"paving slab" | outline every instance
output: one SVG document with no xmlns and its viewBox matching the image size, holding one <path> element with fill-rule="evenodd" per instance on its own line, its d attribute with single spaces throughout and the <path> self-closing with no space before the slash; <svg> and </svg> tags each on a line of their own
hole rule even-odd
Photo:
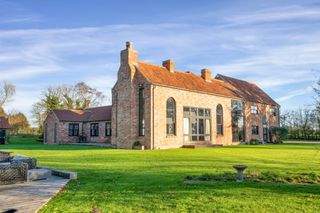
<svg viewBox="0 0 320 213">
<path fill-rule="evenodd" d="M 45 180 L 27 182 L 9 185 L 0 185 L 0 212 L 10 209 L 17 209 L 19 213 L 33 213 L 39 210 L 52 198 L 68 183 L 69 179 L 66 179 L 58 177 L 53 176 Z"/>
</svg>

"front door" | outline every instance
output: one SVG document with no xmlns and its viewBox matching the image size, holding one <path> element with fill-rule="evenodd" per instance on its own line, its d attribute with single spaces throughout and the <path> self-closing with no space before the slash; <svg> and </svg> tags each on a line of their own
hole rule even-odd
<svg viewBox="0 0 320 213">
<path fill-rule="evenodd" d="M 263 127 L 263 140 L 266 142 L 268 142 L 268 134 L 269 136 L 268 132 L 269 134 L 269 129 L 267 127 Z"/>
<path fill-rule="evenodd" d="M 5 141 L 6 133 L 5 129 L 0 129 L 0 144 L 5 144 Z"/>
</svg>

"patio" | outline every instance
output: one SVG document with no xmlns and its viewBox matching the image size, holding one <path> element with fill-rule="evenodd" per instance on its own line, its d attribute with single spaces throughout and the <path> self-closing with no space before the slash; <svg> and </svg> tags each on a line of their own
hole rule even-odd
<svg viewBox="0 0 320 213">
<path fill-rule="evenodd" d="M 66 186 L 70 179 L 66 179 L 54 176 L 53 176 L 45 180 L 26 182 L 17 184 L 9 185 L 4 185 L 0 186 L 0 200 L 4 201 L 6 202 L 0 202 L 0 212 L 4 212 L 10 209 L 16 209 L 20 213 L 33 213 L 39 210 L 52 198 L 61 190 Z"/>
</svg>

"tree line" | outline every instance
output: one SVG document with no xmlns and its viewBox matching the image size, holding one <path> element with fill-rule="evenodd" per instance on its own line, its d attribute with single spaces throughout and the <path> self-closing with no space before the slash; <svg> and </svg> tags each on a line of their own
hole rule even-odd
<svg viewBox="0 0 320 213">
<path fill-rule="evenodd" d="M 281 117 L 280 121 L 281 125 L 282 126 L 288 129 L 288 138 L 290 139 L 305 140 L 320 140 L 320 114 L 318 110 L 310 108 L 305 108 L 301 109 L 293 110 L 288 110 L 281 113 Z"/>
<path fill-rule="evenodd" d="M 23 113 L 19 112 L 11 112 L 7 113 L 4 109 L 4 105 L 12 100 L 12 99 L 16 92 L 16 86 L 12 84 L 5 81 L 0 84 L 0 117 L 7 117 L 11 128 L 11 133 L 14 134 L 28 134 L 33 132 L 33 129 L 31 128 L 27 118 Z"/>
<path fill-rule="evenodd" d="M 294 110 L 288 110 L 281 113 L 281 117 L 280 122 L 281 126 L 288 129 L 288 139 L 309 140 L 320 140 L 320 81 L 319 79 L 313 89 L 315 93 L 315 105 L 307 107 Z"/>
</svg>

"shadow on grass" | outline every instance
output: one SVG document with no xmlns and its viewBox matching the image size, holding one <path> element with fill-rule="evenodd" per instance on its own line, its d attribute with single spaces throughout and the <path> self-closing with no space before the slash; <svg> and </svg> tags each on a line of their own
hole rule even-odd
<svg viewBox="0 0 320 213">
<path fill-rule="evenodd" d="M 19 150 L 49 150 L 47 151 L 53 150 L 51 151 L 60 150 L 65 150 L 70 151 L 75 150 L 73 151 L 82 150 L 100 150 L 111 149 L 113 148 L 103 147 L 92 146 L 74 145 L 53 145 L 35 144 L 25 144 L 21 145 L 17 144 L 10 144 L 6 145 L 0 145 L 0 150 L 2 149 L 6 150 L 10 149 Z"/>
<path fill-rule="evenodd" d="M 301 150 L 316 149 L 320 149 L 320 143 L 318 144 L 314 144 L 292 143 L 287 143 L 283 144 L 269 144 L 251 145 L 247 145 L 231 146 L 227 146 L 223 148 L 230 149 L 269 149 L 292 149 Z"/>
<path fill-rule="evenodd" d="M 141 194 L 141 192 L 151 194 L 159 194 L 168 192 L 183 193 L 187 192 L 191 194 L 193 190 L 197 191 L 201 190 L 205 191 L 226 190 L 229 194 L 233 191 L 242 190 L 247 191 L 251 189 L 254 189 L 261 192 L 262 191 L 280 194 L 307 194 L 320 195 L 320 184 L 296 184 L 274 183 L 268 183 L 246 182 L 239 183 L 235 181 L 229 181 L 225 182 L 221 181 L 213 182 L 184 183 L 184 177 L 179 173 L 174 173 L 166 174 L 162 173 L 158 174 L 154 174 L 141 172 L 110 172 L 106 170 L 97 170 L 93 171 L 91 170 L 81 169 L 77 171 L 79 175 L 79 181 L 71 184 L 69 190 L 84 190 L 85 193 L 90 193 L 91 190 L 94 191 L 106 190 L 110 193 L 117 193 L 120 191 L 129 191 L 134 194 L 134 193 Z"/>
</svg>

